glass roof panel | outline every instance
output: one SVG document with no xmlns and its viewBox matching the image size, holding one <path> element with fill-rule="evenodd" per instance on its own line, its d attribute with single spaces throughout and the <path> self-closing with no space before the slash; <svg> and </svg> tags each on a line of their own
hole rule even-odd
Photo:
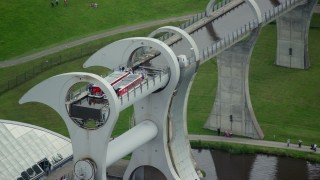
<svg viewBox="0 0 320 180">
<path fill-rule="evenodd" d="M 46 158 L 51 162 L 52 157 L 58 157 L 58 154 L 61 154 L 63 158 L 61 161 L 63 161 L 72 156 L 72 147 L 70 139 L 67 138 L 46 129 L 31 125 L 14 121 L 0 120 L 0 136 L 1 134 L 0 143 L 0 179 L 15 179 L 20 176 L 21 176 L 21 172 L 25 171 L 29 168 L 36 164 L 43 159 Z"/>
</svg>

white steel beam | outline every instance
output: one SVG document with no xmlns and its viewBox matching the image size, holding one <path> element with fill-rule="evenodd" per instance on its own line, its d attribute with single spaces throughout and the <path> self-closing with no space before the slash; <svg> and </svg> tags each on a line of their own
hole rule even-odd
<svg viewBox="0 0 320 180">
<path fill-rule="evenodd" d="M 106 167 L 108 167 L 117 161 L 130 153 L 142 145 L 151 140 L 157 135 L 158 131 L 158 129 L 155 123 L 149 120 L 145 120 L 126 132 L 120 136 L 116 138 L 109 143 L 106 162 Z"/>
</svg>

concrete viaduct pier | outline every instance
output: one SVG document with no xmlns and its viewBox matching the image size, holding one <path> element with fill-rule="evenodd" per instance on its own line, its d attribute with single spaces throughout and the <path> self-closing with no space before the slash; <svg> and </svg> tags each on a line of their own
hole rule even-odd
<svg viewBox="0 0 320 180">
<path fill-rule="evenodd" d="M 256 119 L 251 103 L 249 91 L 249 84 L 248 80 L 250 59 L 254 45 L 261 29 L 258 28 L 251 34 L 249 38 L 239 43 L 224 51 L 217 56 L 218 72 L 218 85 L 214 105 L 207 121 L 204 127 L 210 129 L 230 130 L 234 133 L 243 135 L 249 137 L 260 139 L 264 136 L 262 131 Z"/>
<path fill-rule="evenodd" d="M 304 69 L 308 69 L 310 66 L 308 51 L 308 39 L 309 27 L 314 8 L 316 7 L 318 0 L 308 0 L 302 5 L 297 7 L 288 13 L 282 16 L 277 19 L 277 53 L 275 63 L 277 65 L 290 68 Z"/>
</svg>

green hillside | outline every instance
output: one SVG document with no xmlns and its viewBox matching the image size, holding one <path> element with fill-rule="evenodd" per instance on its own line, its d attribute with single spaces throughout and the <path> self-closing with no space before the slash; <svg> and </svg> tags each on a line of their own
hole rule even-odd
<svg viewBox="0 0 320 180">
<path fill-rule="evenodd" d="M 6 60 L 18 56 L 29 54 L 65 42 L 78 39 L 117 27 L 144 22 L 157 20 L 165 18 L 200 12 L 204 10 L 208 1 L 206 0 L 173 0 L 149 1 L 135 0 L 131 1 L 123 0 L 98 0 L 94 1 L 80 0 L 70 0 L 67 7 L 63 7 L 63 1 L 61 0 L 59 6 L 51 8 L 50 0 L 44 0 L 26 1 L 16 0 L 4 1 L 0 1 L 0 61 Z M 91 2 L 97 2 L 98 8 L 89 7 Z"/>
</svg>

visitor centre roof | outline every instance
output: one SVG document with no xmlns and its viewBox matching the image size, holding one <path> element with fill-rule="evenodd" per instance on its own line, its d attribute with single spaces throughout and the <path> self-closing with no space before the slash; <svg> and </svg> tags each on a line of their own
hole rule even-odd
<svg viewBox="0 0 320 180">
<path fill-rule="evenodd" d="M 4 120 L 0 120 L 0 179 L 15 179 L 19 180 L 30 179 L 36 179 L 44 175 L 46 171 L 54 168 L 69 160 L 73 154 L 71 140 L 61 135 L 46 129 L 32 125 L 13 121 Z"/>
</svg>

